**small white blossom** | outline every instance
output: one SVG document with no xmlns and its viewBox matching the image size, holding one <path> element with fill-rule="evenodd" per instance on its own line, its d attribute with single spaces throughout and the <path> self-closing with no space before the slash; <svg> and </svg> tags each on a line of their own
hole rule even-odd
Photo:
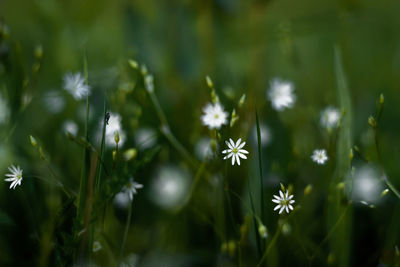
<svg viewBox="0 0 400 267">
<path fill-rule="evenodd" d="M 327 129 L 337 127 L 340 117 L 340 113 L 338 109 L 333 107 L 326 107 L 321 113 L 320 123 L 322 127 L 327 128 Z"/>
<path fill-rule="evenodd" d="M 293 195 L 289 195 L 288 191 L 285 192 L 287 193 L 283 193 L 281 189 L 279 192 L 279 195 L 281 196 L 274 195 L 272 201 L 273 202 L 277 204 L 279 204 L 273 209 L 276 210 L 280 209 L 279 212 L 280 215 L 283 211 L 284 210 L 286 210 L 287 213 L 289 213 L 289 209 L 292 210 L 293 210 L 293 206 L 290 204 L 292 204 L 296 201 L 292 199 L 293 197 Z"/>
<path fill-rule="evenodd" d="M 328 156 L 327 155 L 326 150 L 322 149 L 318 150 L 317 148 L 316 150 L 314 150 L 312 157 L 311 155 L 312 160 L 318 164 L 324 165 L 327 160 L 328 160 Z"/>
<path fill-rule="evenodd" d="M 222 151 L 223 154 L 228 154 L 223 158 L 224 160 L 230 158 L 232 158 L 232 165 L 234 165 L 236 161 L 239 166 L 240 164 L 240 159 L 238 158 L 247 159 L 247 157 L 243 154 L 248 154 L 249 152 L 243 149 L 242 149 L 246 143 L 246 142 L 241 143 L 241 138 L 239 138 L 236 143 L 236 145 L 232 139 L 229 139 L 229 143 L 228 141 L 225 141 L 226 144 L 229 148 L 225 150 Z"/>
<path fill-rule="evenodd" d="M 65 133 L 69 133 L 73 135 L 74 136 L 76 136 L 78 132 L 78 126 L 74 121 L 70 120 L 66 120 L 63 124 L 62 128 Z"/>
<path fill-rule="evenodd" d="M 228 113 L 224 111 L 223 106 L 218 102 L 214 104 L 212 104 L 208 103 L 203 109 L 204 114 L 201 118 L 203 125 L 208 126 L 210 130 L 215 129 L 220 129 L 222 125 L 228 124 L 227 123 L 227 118 L 229 114 Z"/>
<path fill-rule="evenodd" d="M 133 199 L 133 195 L 136 194 L 137 194 L 137 189 L 139 189 L 143 188 L 143 185 L 138 183 L 131 178 L 127 184 L 123 187 L 122 191 L 128 194 L 130 200 L 132 201 Z"/>
<path fill-rule="evenodd" d="M 92 251 L 95 252 L 96 252 L 102 249 L 102 246 L 100 242 L 99 241 L 95 241 L 94 240 L 93 245 Z"/>
<path fill-rule="evenodd" d="M 81 73 L 77 72 L 79 73 L 71 74 L 73 73 L 67 73 L 64 77 L 64 89 L 68 91 L 76 100 L 79 100 L 89 95 L 90 95 L 90 86 L 86 84 L 85 85 L 85 80 Z"/>
<path fill-rule="evenodd" d="M 7 169 L 11 172 L 7 174 L 4 175 L 9 178 L 4 179 L 6 180 L 4 181 L 11 182 L 11 184 L 9 188 L 15 189 L 16 186 L 21 184 L 23 177 L 22 178 L 23 171 L 19 166 L 15 167 L 13 164 L 12 166 Z"/>
<path fill-rule="evenodd" d="M 272 104 L 273 108 L 278 111 L 282 111 L 286 108 L 292 108 L 296 100 L 296 95 L 292 92 L 294 91 L 294 87 L 292 83 L 288 81 L 286 81 L 279 79 L 274 79 L 270 84 L 270 89 L 267 93 L 267 95 Z"/>
</svg>

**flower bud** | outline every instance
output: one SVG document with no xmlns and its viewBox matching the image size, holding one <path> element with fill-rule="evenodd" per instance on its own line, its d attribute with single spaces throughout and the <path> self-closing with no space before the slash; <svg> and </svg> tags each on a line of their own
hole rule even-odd
<svg viewBox="0 0 400 267">
<path fill-rule="evenodd" d="M 134 69 L 138 69 L 139 65 L 137 62 L 131 59 L 129 59 L 128 62 L 129 66 Z"/>
<path fill-rule="evenodd" d="M 304 194 L 305 196 L 310 195 L 311 191 L 312 192 L 313 187 L 310 183 L 309 186 L 308 184 L 304 190 Z"/>
<path fill-rule="evenodd" d="M 368 119 L 368 122 L 371 127 L 376 128 L 376 122 L 375 118 L 371 115 Z"/>
<path fill-rule="evenodd" d="M 36 46 L 34 51 L 34 55 L 38 60 L 42 59 L 43 55 L 43 49 L 42 45 L 37 45 L 39 46 Z"/>
<path fill-rule="evenodd" d="M 32 146 L 36 148 L 37 146 L 37 142 L 35 138 L 31 135 L 30 136 L 30 141 L 32 145 Z"/>
<path fill-rule="evenodd" d="M 244 104 L 246 99 L 246 94 L 243 94 L 240 99 L 238 105 L 240 109 Z"/>
<path fill-rule="evenodd" d="M 261 238 L 262 238 L 266 239 L 268 236 L 268 232 L 266 227 L 262 224 L 260 224 L 258 228 L 258 232 Z"/>
<path fill-rule="evenodd" d="M 382 191 L 381 195 L 383 198 L 386 194 L 387 196 L 387 194 L 389 191 L 390 190 L 386 188 L 386 189 Z"/>
<path fill-rule="evenodd" d="M 380 94 L 379 101 L 380 105 L 384 104 L 384 95 L 382 94 Z"/>
<path fill-rule="evenodd" d="M 207 74 L 206 78 L 206 82 L 208 87 L 211 89 L 214 87 L 213 82 L 209 76 Z"/>
<path fill-rule="evenodd" d="M 114 136 L 115 143 L 118 144 L 120 140 L 119 133 L 118 131 L 115 131 Z"/>
<path fill-rule="evenodd" d="M 124 159 L 127 161 L 133 160 L 137 155 L 137 149 L 133 148 L 129 149 L 124 152 Z"/>
</svg>

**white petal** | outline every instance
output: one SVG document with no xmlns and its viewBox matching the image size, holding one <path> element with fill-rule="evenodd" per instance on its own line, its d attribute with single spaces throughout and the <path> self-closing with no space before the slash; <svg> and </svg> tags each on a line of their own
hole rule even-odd
<svg viewBox="0 0 400 267">
<path fill-rule="evenodd" d="M 281 201 L 276 199 L 272 199 L 272 202 L 279 204 Z"/>
<path fill-rule="evenodd" d="M 279 212 L 279 214 L 281 214 L 285 208 L 285 206 L 282 206 Z"/>
<path fill-rule="evenodd" d="M 232 156 L 232 161 L 231 159 L 232 167 L 234 165 L 235 161 L 235 156 Z"/>
<path fill-rule="evenodd" d="M 236 156 L 236 160 L 239 166 L 240 166 L 240 160 L 238 155 L 234 155 Z"/>
<path fill-rule="evenodd" d="M 242 145 L 241 143 L 239 147 L 238 145 L 238 149 L 239 149 L 243 148 L 246 143 L 247 142 L 243 142 Z"/>
<path fill-rule="evenodd" d="M 293 198 L 293 195 L 290 195 L 287 199 L 289 200 Z"/>
<path fill-rule="evenodd" d="M 274 209 L 274 211 L 282 207 L 279 205 L 277 205 Z"/>
<path fill-rule="evenodd" d="M 242 149 L 241 149 L 240 148 L 239 153 L 246 154 L 250 153 L 246 150 Z"/>
<path fill-rule="evenodd" d="M 16 178 L 7 178 L 4 180 L 8 182 L 16 180 Z"/>
<path fill-rule="evenodd" d="M 233 148 L 231 144 L 227 141 L 225 141 L 226 145 L 232 150 Z"/>
<path fill-rule="evenodd" d="M 234 146 L 235 148 L 235 144 L 234 141 L 230 138 L 229 140 L 232 146 L 232 150 Z"/>
<path fill-rule="evenodd" d="M 272 196 L 278 200 L 281 200 L 281 198 L 276 195 L 274 195 Z"/>
<path fill-rule="evenodd" d="M 293 210 L 293 206 L 289 204 L 289 206 L 288 204 L 289 209 Z"/>
<path fill-rule="evenodd" d="M 284 199 L 284 195 L 282 191 L 280 189 L 279 193 L 281 198 Z"/>
<path fill-rule="evenodd" d="M 224 154 L 225 154 L 231 151 L 231 149 L 226 149 L 221 152 Z"/>
<path fill-rule="evenodd" d="M 289 210 L 287 206 L 285 206 L 285 209 L 288 214 L 289 212 Z"/>
<path fill-rule="evenodd" d="M 290 200 L 289 203 L 291 204 L 295 202 L 295 200 Z"/>
<path fill-rule="evenodd" d="M 244 159 L 246 159 L 248 158 L 244 155 L 240 153 L 237 153 L 238 156 Z"/>
<path fill-rule="evenodd" d="M 236 143 L 235 146 L 236 147 L 238 148 L 241 142 L 241 138 L 239 138 Z"/>
</svg>

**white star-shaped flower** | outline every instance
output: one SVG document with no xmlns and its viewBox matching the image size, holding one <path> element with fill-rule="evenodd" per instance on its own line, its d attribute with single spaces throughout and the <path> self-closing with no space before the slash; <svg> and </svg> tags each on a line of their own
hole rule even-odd
<svg viewBox="0 0 400 267">
<path fill-rule="evenodd" d="M 64 77 L 64 89 L 68 91 L 76 100 L 79 100 L 89 95 L 90 95 L 90 86 L 86 84 L 85 85 L 85 80 L 81 73 L 77 72 L 79 73 L 71 74 L 73 73 L 67 73 Z"/>
<path fill-rule="evenodd" d="M 210 130 L 215 129 L 220 129 L 222 125 L 228 124 L 227 123 L 227 118 L 229 114 L 228 113 L 224 111 L 223 106 L 218 102 L 214 104 L 212 104 L 208 103 L 203 109 L 204 114 L 201 118 L 203 125 L 208 126 Z"/>
<path fill-rule="evenodd" d="M 283 211 L 284 210 L 286 210 L 287 213 L 289 213 L 289 209 L 292 210 L 293 210 L 293 206 L 290 204 L 292 204 L 296 201 L 292 199 L 293 197 L 293 195 L 289 195 L 288 191 L 287 190 L 285 194 L 281 191 L 283 190 L 280 190 L 279 193 L 280 196 L 274 195 L 272 201 L 273 202 L 277 204 L 278 204 L 274 209 L 274 211 L 280 209 L 279 212 L 280 215 Z"/>
<path fill-rule="evenodd" d="M 275 110 L 280 111 L 284 110 L 286 108 L 292 108 L 296 100 L 296 95 L 292 92 L 294 91 L 294 87 L 292 83 L 287 81 L 284 81 L 280 79 L 274 79 L 270 84 L 270 89 L 267 93 L 267 95 L 272 104 L 272 106 Z"/>
<path fill-rule="evenodd" d="M 119 136 L 119 146 L 123 146 L 126 140 L 126 134 L 122 127 L 122 122 L 121 124 L 122 119 L 120 115 L 117 113 L 110 113 L 110 117 L 106 126 L 105 139 L 106 145 L 111 146 L 115 145 L 115 133 L 118 132 Z M 100 124 L 102 127 L 103 121 L 101 119 Z M 99 134 L 101 138 L 101 131 L 100 130 Z M 101 127 L 99 129 L 101 130 Z"/>
<path fill-rule="evenodd" d="M 225 150 L 222 151 L 223 154 L 229 154 L 223 157 L 224 160 L 230 158 L 232 158 L 232 165 L 234 165 L 236 161 L 239 166 L 240 164 L 240 158 L 244 159 L 248 159 L 247 158 L 244 154 L 248 154 L 249 152 L 243 149 L 242 149 L 246 143 L 246 142 L 241 143 L 241 138 L 239 138 L 235 144 L 233 140 L 230 137 L 229 142 L 225 141 L 226 144 L 229 148 Z"/>
<path fill-rule="evenodd" d="M 322 127 L 327 128 L 327 129 L 337 127 L 340 117 L 341 114 L 340 113 L 338 109 L 333 107 L 326 107 L 321 113 L 320 124 L 321 122 Z"/>
<path fill-rule="evenodd" d="M 132 202 L 133 198 L 133 195 L 136 194 L 137 194 L 137 189 L 139 189 L 143 188 L 143 185 L 138 183 L 131 178 L 127 184 L 123 187 L 122 191 L 127 194 L 129 195 L 129 198 Z"/>
<path fill-rule="evenodd" d="M 19 166 L 15 167 L 13 164 L 12 166 L 7 169 L 11 172 L 7 174 L 4 175 L 9 178 L 4 179 L 6 180 L 4 181 L 11 182 L 11 184 L 9 188 L 15 189 L 16 186 L 21 184 L 23 177 L 22 178 L 23 171 Z"/>
<path fill-rule="evenodd" d="M 315 149 L 311 157 L 313 161 L 319 164 L 323 165 L 328 159 L 328 157 L 325 149 Z"/>
</svg>

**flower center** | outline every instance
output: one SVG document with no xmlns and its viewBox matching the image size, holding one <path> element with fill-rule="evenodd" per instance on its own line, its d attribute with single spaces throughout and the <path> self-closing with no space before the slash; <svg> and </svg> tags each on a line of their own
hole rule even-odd
<svg viewBox="0 0 400 267">
<path fill-rule="evenodd" d="M 19 173 L 17 176 L 18 179 L 21 179 L 22 177 L 21 173 L 20 175 Z"/>
<path fill-rule="evenodd" d="M 233 148 L 232 152 L 236 154 L 238 151 L 238 149 L 237 148 Z"/>
<path fill-rule="evenodd" d="M 218 119 L 219 117 L 218 113 L 217 115 L 216 113 L 214 116 L 215 119 Z"/>
</svg>

